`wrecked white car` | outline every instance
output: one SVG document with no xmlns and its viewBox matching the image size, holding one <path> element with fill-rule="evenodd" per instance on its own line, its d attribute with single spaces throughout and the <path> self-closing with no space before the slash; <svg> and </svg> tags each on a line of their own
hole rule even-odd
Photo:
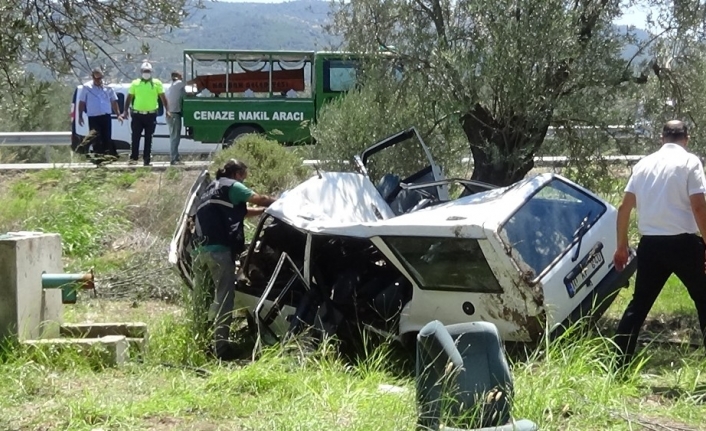
<svg viewBox="0 0 706 431">
<path fill-rule="evenodd" d="M 636 261 L 633 257 L 624 271 L 617 273 L 611 260 L 616 247 L 616 209 L 597 195 L 557 174 L 541 174 L 501 188 L 478 182 L 445 178 L 415 129 L 409 129 L 375 144 L 353 160 L 358 172 L 320 172 L 284 194 L 261 217 L 252 241 L 240 260 L 236 304 L 247 305 L 251 321 L 259 332 L 278 337 L 312 327 L 346 341 L 366 329 L 404 340 L 436 318 L 447 325 L 467 321 L 488 321 L 496 325 L 504 341 L 535 342 L 548 330 L 555 333 L 585 315 L 600 316 L 635 271 Z M 177 266 L 186 283 L 193 286 L 191 270 L 190 220 L 196 208 L 192 205 L 209 180 L 205 171 L 192 189 L 170 248 L 170 262 Z M 407 157 L 418 150 L 416 172 L 402 176 L 380 170 L 393 158 L 384 155 L 394 149 Z M 450 189 L 453 184 L 463 186 L 461 197 L 450 199 Z"/>
</svg>

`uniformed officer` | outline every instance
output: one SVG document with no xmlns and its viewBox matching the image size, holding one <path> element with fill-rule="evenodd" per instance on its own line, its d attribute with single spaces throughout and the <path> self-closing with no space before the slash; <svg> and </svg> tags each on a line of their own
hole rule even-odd
<svg viewBox="0 0 706 431">
<path fill-rule="evenodd" d="M 214 352 L 220 359 L 229 359 L 232 353 L 228 341 L 234 308 L 235 276 L 235 262 L 244 250 L 245 243 L 244 230 L 244 217 L 260 216 L 276 199 L 255 193 L 243 183 L 248 174 L 248 167 L 242 162 L 231 158 L 216 174 L 216 180 L 210 184 L 201 198 L 195 219 L 195 241 L 197 242 L 195 263 L 197 275 L 197 295 L 209 295 L 207 286 L 211 280 L 215 289 L 208 314 L 209 320 L 214 322 Z M 247 202 L 259 206 L 254 208 L 248 208 Z"/>
<path fill-rule="evenodd" d="M 144 62 L 141 66 L 141 78 L 133 80 L 129 88 L 123 115 L 127 119 L 130 114 L 129 109 L 132 108 L 131 133 L 132 131 L 130 164 L 136 164 L 138 160 L 140 139 L 144 131 L 144 145 L 143 156 L 144 166 L 150 166 L 152 138 L 155 130 L 159 107 L 158 98 L 161 99 L 167 118 L 171 116 L 167 100 L 163 88 L 162 82 L 152 76 L 152 65 L 148 62 Z"/>
</svg>

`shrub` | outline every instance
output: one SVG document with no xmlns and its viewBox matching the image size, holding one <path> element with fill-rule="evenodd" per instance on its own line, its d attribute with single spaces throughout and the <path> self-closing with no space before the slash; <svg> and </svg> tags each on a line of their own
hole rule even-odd
<svg viewBox="0 0 706 431">
<path fill-rule="evenodd" d="M 415 127 L 431 151 L 435 161 L 449 171 L 456 173 L 462 168 L 460 160 L 469 155 L 469 148 L 457 121 L 451 116 L 443 117 L 432 107 L 413 92 L 408 91 L 411 85 L 419 85 L 411 81 L 411 77 L 400 81 L 374 68 L 362 76 L 363 85 L 359 88 L 351 91 L 344 96 L 328 103 L 323 107 L 311 131 L 316 143 L 312 156 L 317 159 L 327 161 L 322 166 L 328 170 L 351 170 L 353 166 L 339 161 L 350 161 L 352 157 L 376 142 L 400 131 Z M 426 158 L 420 150 L 410 152 L 411 146 L 407 146 L 401 151 L 397 151 L 381 170 L 411 172 L 418 163 L 422 162 L 426 163 Z"/>
<path fill-rule="evenodd" d="M 309 169 L 302 164 L 302 160 L 294 153 L 277 142 L 255 134 L 247 134 L 238 138 L 232 146 L 217 153 L 210 167 L 210 170 L 215 179 L 215 172 L 229 160 L 233 158 L 243 161 L 248 167 L 249 174 L 246 183 L 254 190 L 259 193 L 276 194 L 290 188 L 308 177 Z"/>
</svg>

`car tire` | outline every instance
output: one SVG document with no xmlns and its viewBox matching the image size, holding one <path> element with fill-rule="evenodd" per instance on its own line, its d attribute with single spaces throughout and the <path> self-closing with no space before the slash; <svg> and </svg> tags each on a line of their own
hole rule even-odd
<svg viewBox="0 0 706 431">
<path fill-rule="evenodd" d="M 229 129 L 224 136 L 223 141 L 223 149 L 230 147 L 236 139 L 242 135 L 253 133 L 260 133 L 262 131 L 252 126 L 240 126 Z"/>
</svg>

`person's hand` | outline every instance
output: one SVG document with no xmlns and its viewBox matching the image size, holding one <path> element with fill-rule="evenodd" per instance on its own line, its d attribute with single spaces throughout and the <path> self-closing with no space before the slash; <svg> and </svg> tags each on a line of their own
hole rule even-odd
<svg viewBox="0 0 706 431">
<path fill-rule="evenodd" d="M 624 269 L 627 264 L 629 256 L 629 250 L 627 246 L 623 247 L 618 247 L 614 254 L 613 260 L 616 270 L 620 272 Z M 705 268 L 706 271 L 706 265 Z"/>
<path fill-rule="evenodd" d="M 120 124 L 123 124 L 124 118 L 122 114 L 119 114 L 117 117 L 118 120 Z"/>
<path fill-rule="evenodd" d="M 81 126 L 85 125 L 84 124 L 84 120 L 82 115 L 80 115 L 78 119 L 78 124 Z"/>
<path fill-rule="evenodd" d="M 170 117 L 172 116 L 170 112 L 167 111 L 166 113 L 166 117 L 168 118 L 172 118 Z"/>
<path fill-rule="evenodd" d="M 129 117 L 129 111 L 127 110 L 125 110 L 122 115 L 124 119 L 128 119 Z"/>
</svg>

